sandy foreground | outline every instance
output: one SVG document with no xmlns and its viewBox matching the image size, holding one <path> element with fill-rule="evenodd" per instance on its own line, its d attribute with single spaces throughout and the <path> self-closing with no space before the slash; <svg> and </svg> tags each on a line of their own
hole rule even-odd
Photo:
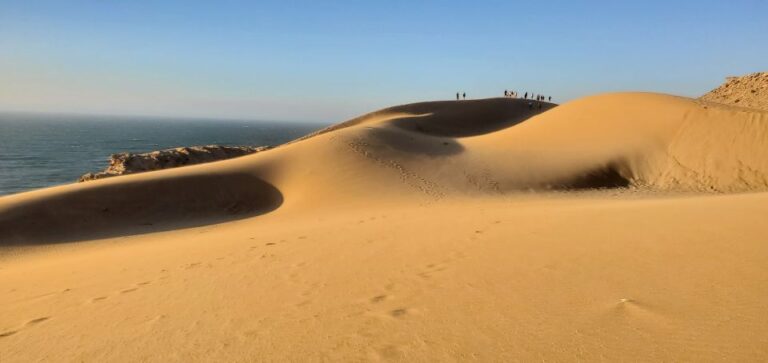
<svg viewBox="0 0 768 363">
<path fill-rule="evenodd" d="M 659 94 L 623 93 L 589 97 L 556 107 L 529 110 L 524 100 L 501 99 L 404 105 L 369 114 L 268 152 L 220 162 L 57 187 L 0 198 L 0 362 L 61 361 L 543 361 L 760 361 L 768 359 L 768 192 L 768 113 Z"/>
</svg>

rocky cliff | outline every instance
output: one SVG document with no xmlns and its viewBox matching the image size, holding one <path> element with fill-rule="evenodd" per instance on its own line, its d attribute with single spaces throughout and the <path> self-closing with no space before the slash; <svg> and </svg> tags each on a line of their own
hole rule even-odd
<svg viewBox="0 0 768 363">
<path fill-rule="evenodd" d="M 764 110 L 768 111 L 768 72 L 758 72 L 739 77 L 727 77 L 726 82 L 701 97 L 701 100 L 731 105 Z"/>
<path fill-rule="evenodd" d="M 104 171 L 95 173 L 88 173 L 82 176 L 77 180 L 80 182 L 127 174 L 137 173 L 203 163 L 233 158 L 266 150 L 272 148 L 268 146 L 229 146 L 207 145 L 205 146 L 182 147 L 144 153 L 123 153 L 113 154 L 109 160 L 109 165 Z"/>
</svg>

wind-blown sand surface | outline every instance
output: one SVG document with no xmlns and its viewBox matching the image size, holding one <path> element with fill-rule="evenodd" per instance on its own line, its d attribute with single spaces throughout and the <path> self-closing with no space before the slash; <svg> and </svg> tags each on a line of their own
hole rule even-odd
<svg viewBox="0 0 768 363">
<path fill-rule="evenodd" d="M 638 361 L 756 361 L 768 359 L 768 223 L 768 113 L 659 94 L 625 93 L 594 96 L 532 112 L 523 100 L 503 99 L 423 103 L 394 107 L 363 116 L 270 151 L 226 161 L 57 187 L 0 198 L 0 361 L 298 361 L 315 360 L 490 361 L 573 360 Z"/>
</svg>

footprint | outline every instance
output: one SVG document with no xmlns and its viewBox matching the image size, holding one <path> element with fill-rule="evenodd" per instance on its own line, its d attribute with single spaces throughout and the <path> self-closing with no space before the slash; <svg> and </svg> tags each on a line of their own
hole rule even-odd
<svg viewBox="0 0 768 363">
<path fill-rule="evenodd" d="M 267 247 L 268 246 L 276 245 L 276 243 L 272 242 L 266 243 Z"/>
<path fill-rule="evenodd" d="M 1 333 L 0 334 L 0 338 L 4 338 L 15 334 L 19 331 L 15 331 L 15 330 L 13 331 L 9 331 Z"/>
<path fill-rule="evenodd" d="M 432 275 L 439 272 L 444 271 L 448 268 L 442 266 L 442 263 L 433 263 L 425 266 L 423 270 L 417 273 L 416 275 L 424 279 L 429 279 L 434 276 Z"/>
<path fill-rule="evenodd" d="M 405 308 L 401 308 L 397 309 L 390 311 L 390 315 L 393 317 L 398 318 L 402 317 L 408 314 L 408 310 Z"/>
<path fill-rule="evenodd" d="M 29 321 L 24 325 L 34 325 L 45 321 L 50 319 L 50 317 L 42 317 L 38 318 Z"/>
<path fill-rule="evenodd" d="M 379 295 L 370 299 L 370 302 L 373 303 L 379 303 L 389 299 L 390 297 L 387 295 Z"/>
<path fill-rule="evenodd" d="M 107 299 L 107 297 L 105 296 L 99 296 L 101 297 L 96 297 L 92 299 L 91 298 L 91 302 L 95 302 Z"/>
<path fill-rule="evenodd" d="M 139 289 L 137 288 L 128 288 L 130 289 L 126 289 L 119 292 L 122 293 L 124 293 L 122 294 L 133 292 Z"/>
<path fill-rule="evenodd" d="M 378 353 L 380 357 L 386 360 L 393 360 L 404 359 L 405 355 L 401 348 L 395 345 L 388 345 L 381 348 L 377 349 L 377 353 Z"/>
<path fill-rule="evenodd" d="M 142 286 L 147 285 L 151 283 L 151 281 L 143 281 L 145 282 L 141 282 L 137 283 L 138 286 Z"/>
<path fill-rule="evenodd" d="M 145 321 L 144 323 L 147 324 L 153 324 L 158 322 L 166 318 L 166 315 L 162 314 L 154 317 Z"/>
</svg>

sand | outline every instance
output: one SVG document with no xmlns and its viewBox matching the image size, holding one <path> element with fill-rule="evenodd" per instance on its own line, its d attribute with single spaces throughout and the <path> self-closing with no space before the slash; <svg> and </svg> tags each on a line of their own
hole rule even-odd
<svg viewBox="0 0 768 363">
<path fill-rule="evenodd" d="M 439 361 L 759 361 L 768 358 L 768 317 L 763 308 L 768 295 L 768 163 L 768 113 L 661 94 L 623 93 L 588 97 L 555 107 L 529 110 L 525 101 L 506 99 L 423 103 L 399 106 L 369 114 L 264 153 L 219 162 L 56 187 L 0 198 L 0 361 Z"/>
</svg>

